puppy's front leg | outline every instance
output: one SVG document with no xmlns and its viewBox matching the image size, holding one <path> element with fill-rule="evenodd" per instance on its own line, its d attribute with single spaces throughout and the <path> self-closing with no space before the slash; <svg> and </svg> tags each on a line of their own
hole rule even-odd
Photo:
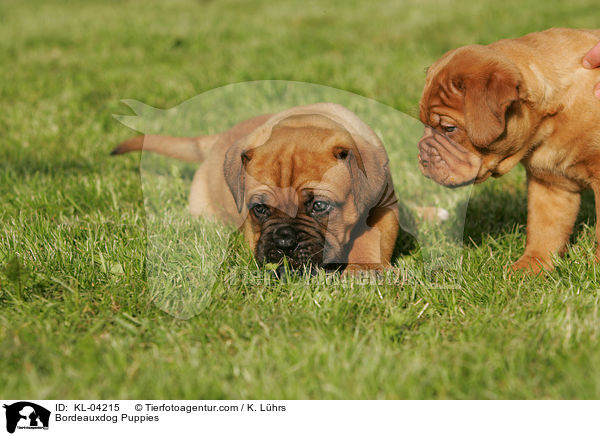
<svg viewBox="0 0 600 436">
<path fill-rule="evenodd" d="M 563 254 L 579 210 L 580 202 L 580 193 L 569 191 L 551 185 L 528 174 L 528 211 L 526 248 L 524 253 L 519 260 L 512 265 L 513 270 L 525 269 L 537 275 L 542 269 L 552 270 L 553 266 L 551 258 L 554 253 Z"/>
<path fill-rule="evenodd" d="M 398 233 L 399 227 L 399 221 L 396 209 L 390 208 L 378 208 L 372 210 L 364 232 L 356 238 L 348 257 L 348 265 L 345 271 L 378 270 L 382 270 L 390 267 L 390 262 Z"/>
</svg>

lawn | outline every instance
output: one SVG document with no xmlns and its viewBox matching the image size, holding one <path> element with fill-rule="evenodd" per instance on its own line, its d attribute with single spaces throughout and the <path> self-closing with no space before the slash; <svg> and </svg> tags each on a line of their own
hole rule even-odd
<svg viewBox="0 0 600 436">
<path fill-rule="evenodd" d="M 135 156 L 109 157 L 112 146 L 135 133 L 112 116 L 134 114 L 121 100 L 130 98 L 160 109 L 172 109 L 199 95 L 199 104 L 220 102 L 214 113 L 188 112 L 199 124 L 146 123 L 146 129 L 215 129 L 243 114 L 323 97 L 342 100 L 372 125 L 386 143 L 398 191 L 406 199 L 427 183 L 405 172 L 420 125 L 414 120 L 427 66 L 447 50 L 464 44 L 485 43 L 551 27 L 597 27 L 600 10 L 593 0 L 477 1 L 254 1 L 4 1 L 0 3 L 0 289 L 0 398 L 104 398 L 451 399 L 600 398 L 600 267 L 593 263 L 595 217 L 592 194 L 586 193 L 570 251 L 544 279 L 507 274 L 507 266 L 518 258 L 525 244 L 526 201 L 524 172 L 519 167 L 506 177 L 473 187 L 466 212 L 459 285 L 445 290 L 412 279 L 400 285 L 354 284 L 340 281 L 297 278 L 286 282 L 237 279 L 217 282 L 209 299 L 193 297 L 196 310 L 175 317 L 165 311 L 153 292 L 157 258 L 173 255 L 161 245 L 167 239 L 198 247 L 202 230 L 183 213 L 192 170 L 169 161 Z M 218 234 L 226 248 L 216 259 L 232 272 L 260 272 L 238 235 Z M 395 267 L 417 265 L 423 257 L 417 245 L 400 251 Z M 169 257 L 190 269 L 206 257 L 200 246 L 194 256 Z M 271 94 L 263 92 L 269 81 L 209 92 L 229 84 L 280 79 Z M 169 216 L 152 212 L 155 204 L 168 208 Z M 437 191 L 441 203 L 452 195 Z M 232 108 L 228 119 L 220 116 L 228 106 Z M 164 171 L 160 177 L 146 177 L 153 171 Z"/>
</svg>

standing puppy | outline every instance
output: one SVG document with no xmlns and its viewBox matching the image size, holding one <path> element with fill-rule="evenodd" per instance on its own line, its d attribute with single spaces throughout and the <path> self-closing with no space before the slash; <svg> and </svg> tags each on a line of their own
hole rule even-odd
<svg viewBox="0 0 600 436">
<path fill-rule="evenodd" d="M 353 113 L 342 106 L 330 103 L 319 103 L 289 109 L 276 114 L 263 115 L 240 123 L 221 134 L 188 138 L 149 135 L 135 137 L 119 145 L 111 154 L 118 154 L 143 149 L 190 161 L 203 161 L 192 182 L 189 204 L 191 213 L 221 220 L 239 227 L 258 261 L 280 264 L 285 256 L 292 270 L 313 267 L 360 269 L 379 269 L 389 265 L 398 231 L 398 210 L 386 153 L 381 142 L 374 132 Z"/>
<path fill-rule="evenodd" d="M 527 171 L 528 193 L 527 241 L 524 254 L 512 267 L 516 269 L 529 269 L 537 274 L 542 268 L 552 269 L 551 255 L 564 252 L 579 209 L 581 190 L 592 189 L 595 193 L 597 217 L 600 210 L 600 102 L 594 97 L 593 88 L 600 79 L 600 70 L 585 70 L 581 64 L 583 55 L 600 39 L 600 30 L 551 29 L 515 39 L 502 40 L 486 46 L 476 45 L 462 47 L 448 52 L 429 68 L 420 105 L 420 119 L 428 126 L 419 144 L 419 161 L 423 174 L 446 186 L 458 186 L 472 182 L 479 183 L 491 176 L 500 177 L 521 161 Z M 600 240 L 600 225 L 595 233 Z M 595 257 L 600 258 L 598 248 Z"/>
</svg>

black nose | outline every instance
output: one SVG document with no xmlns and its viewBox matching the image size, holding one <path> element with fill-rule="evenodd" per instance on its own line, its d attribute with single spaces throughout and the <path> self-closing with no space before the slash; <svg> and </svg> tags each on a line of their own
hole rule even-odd
<svg viewBox="0 0 600 436">
<path fill-rule="evenodd" d="M 284 226 L 275 230 L 272 237 L 273 241 L 277 248 L 284 250 L 290 250 L 296 247 L 297 243 L 296 233 L 291 226 Z"/>
</svg>

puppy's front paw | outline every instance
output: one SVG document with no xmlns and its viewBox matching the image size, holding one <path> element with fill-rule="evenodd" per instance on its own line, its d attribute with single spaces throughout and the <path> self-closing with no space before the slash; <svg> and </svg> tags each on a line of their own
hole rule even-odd
<svg viewBox="0 0 600 436">
<path fill-rule="evenodd" d="M 547 259 L 543 258 L 539 256 L 528 255 L 524 255 L 510 266 L 511 272 L 522 271 L 530 275 L 536 276 L 542 274 L 547 271 L 551 271 L 553 267 L 552 263 Z"/>
</svg>

